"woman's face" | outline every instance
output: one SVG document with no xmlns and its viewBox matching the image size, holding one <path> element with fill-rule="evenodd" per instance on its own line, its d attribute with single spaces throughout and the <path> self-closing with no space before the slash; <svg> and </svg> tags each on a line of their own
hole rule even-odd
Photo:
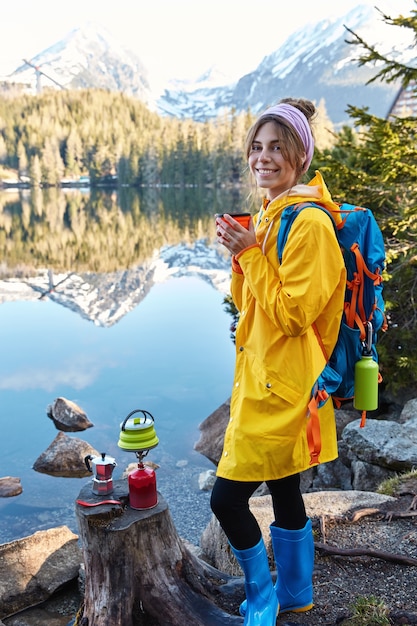
<svg viewBox="0 0 417 626">
<path fill-rule="evenodd" d="M 292 187 L 297 181 L 298 176 L 295 168 L 288 161 L 284 159 L 282 153 L 276 125 L 272 122 L 266 122 L 259 129 L 255 136 L 249 151 L 248 162 L 249 167 L 259 187 L 267 189 L 267 196 L 271 200 Z"/>
</svg>

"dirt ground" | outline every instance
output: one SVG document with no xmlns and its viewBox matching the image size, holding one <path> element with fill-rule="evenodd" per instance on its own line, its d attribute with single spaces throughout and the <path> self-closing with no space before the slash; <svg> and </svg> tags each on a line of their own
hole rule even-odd
<svg viewBox="0 0 417 626">
<path fill-rule="evenodd" d="M 363 511 L 363 516 L 357 515 L 357 520 L 315 520 L 315 530 L 316 552 L 314 578 L 315 607 L 305 614 L 288 614 L 280 616 L 277 622 L 279 626 L 301 625 L 308 626 L 336 626 L 352 615 L 353 607 L 359 597 L 373 597 L 385 604 L 391 623 L 395 626 L 411 626 L 417 623 L 417 479 L 416 476 L 399 485 L 394 495 L 398 498 L 395 507 L 388 503 L 382 512 Z M 356 550 L 356 555 L 330 555 L 319 548 L 320 544 L 348 551 Z"/>
</svg>

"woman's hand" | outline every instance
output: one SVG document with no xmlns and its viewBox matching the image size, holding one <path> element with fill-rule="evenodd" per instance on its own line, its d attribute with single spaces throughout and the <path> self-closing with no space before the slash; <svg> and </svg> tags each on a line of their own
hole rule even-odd
<svg viewBox="0 0 417 626">
<path fill-rule="evenodd" d="M 225 246 L 230 251 L 232 255 L 236 255 L 244 249 L 257 243 L 257 242 L 252 219 L 250 221 L 248 229 L 243 226 L 230 215 L 225 213 L 222 218 L 218 217 L 216 219 L 216 225 L 218 242 Z"/>
</svg>

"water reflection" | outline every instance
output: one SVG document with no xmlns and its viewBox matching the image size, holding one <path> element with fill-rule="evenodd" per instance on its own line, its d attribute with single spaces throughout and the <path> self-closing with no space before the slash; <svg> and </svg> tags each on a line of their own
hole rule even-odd
<svg viewBox="0 0 417 626">
<path fill-rule="evenodd" d="M 215 235 L 214 213 L 241 206 L 243 200 L 240 190 L 220 190 L 185 188 L 148 188 L 140 191 L 129 188 L 118 190 L 96 190 L 89 193 L 81 189 L 42 189 L 0 192 L 0 252 L 3 264 L 9 269 L 49 267 L 57 271 L 68 270 L 110 272 L 140 264 L 151 257 L 154 252 L 164 246 L 193 241 L 206 237 L 212 242 Z"/>
<path fill-rule="evenodd" d="M 0 475 L 20 476 L 24 492 L 16 498 L 0 500 L 0 543 L 63 523 L 77 532 L 73 503 L 85 481 L 78 479 L 59 479 L 36 473 L 31 467 L 38 456 L 47 448 L 58 432 L 46 414 L 48 405 L 59 395 L 74 401 L 85 410 L 95 427 L 74 435 L 118 459 L 118 479 L 125 466 L 134 459 L 116 447 L 121 421 L 134 408 L 148 409 L 157 420 L 160 443 L 150 459 L 161 466 L 157 473 L 158 487 L 168 501 L 179 532 L 195 542 L 209 515 L 208 494 L 198 490 L 198 474 L 214 467 L 192 448 L 198 437 L 198 424 L 228 398 L 232 379 L 234 349 L 229 336 L 230 318 L 222 306 L 229 279 L 229 260 L 214 244 L 214 213 L 236 201 L 233 195 L 216 196 L 213 191 L 148 190 L 140 196 L 124 189 L 120 194 L 46 191 L 0 194 L 0 245 L 3 258 L 3 279 L 0 283 L 0 334 L 2 345 L 0 360 L 0 409 L 2 416 L 3 436 L 0 451 Z"/>
</svg>

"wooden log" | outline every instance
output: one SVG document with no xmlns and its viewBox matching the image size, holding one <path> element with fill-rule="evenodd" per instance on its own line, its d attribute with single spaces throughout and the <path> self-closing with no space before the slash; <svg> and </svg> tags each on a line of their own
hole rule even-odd
<svg viewBox="0 0 417 626">
<path fill-rule="evenodd" d="M 93 495 L 90 484 L 81 489 L 76 508 L 85 568 L 85 589 L 83 618 L 79 623 L 88 626 L 183 626 L 189 624 L 195 626 L 229 626 L 242 624 L 242 618 L 224 611 L 219 604 L 223 586 L 227 588 L 231 578 L 206 564 L 191 553 L 178 535 L 165 500 L 158 492 L 158 506 L 144 511 L 133 510 L 128 505 L 128 487 L 127 480 L 114 481 L 114 492 L 109 496 L 101 497 Z M 80 503 L 95 504 L 107 499 L 121 502 L 89 506 Z"/>
</svg>

